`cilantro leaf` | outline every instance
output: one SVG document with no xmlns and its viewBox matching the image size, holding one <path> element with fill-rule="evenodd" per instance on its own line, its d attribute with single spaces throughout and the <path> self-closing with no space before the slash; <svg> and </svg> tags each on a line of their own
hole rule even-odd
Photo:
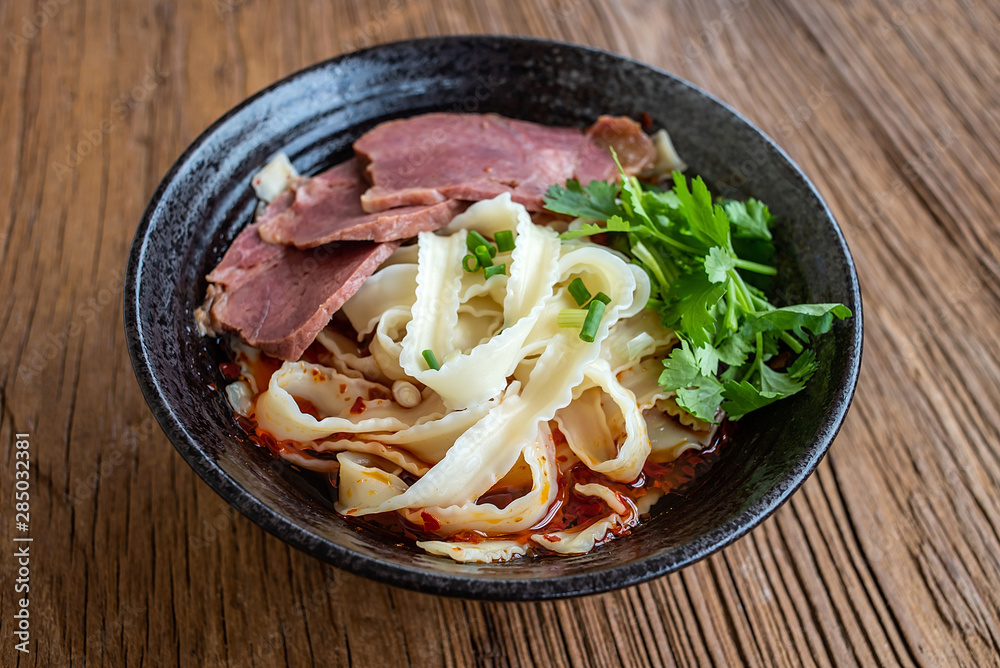
<svg viewBox="0 0 1000 668">
<path fill-rule="evenodd" d="M 723 207 L 732 226 L 732 233 L 734 237 L 749 238 L 771 240 L 772 236 L 770 229 L 773 219 L 766 205 L 755 199 L 751 198 L 745 202 L 731 200 L 724 202 Z"/>
<path fill-rule="evenodd" d="M 694 356 L 700 372 L 704 376 L 715 376 L 718 370 L 719 356 L 717 349 L 713 346 L 709 344 L 704 344 L 694 350 Z"/>
<path fill-rule="evenodd" d="M 716 414 L 722 399 L 722 385 L 715 377 L 715 368 L 706 372 L 700 366 L 699 357 L 706 348 L 700 348 L 693 351 L 689 343 L 682 339 L 681 345 L 675 348 L 664 362 L 665 370 L 660 374 L 659 383 L 664 389 L 675 392 L 676 402 L 683 408 L 699 419 L 714 423 Z M 714 350 L 709 345 L 708 350 Z"/>
<path fill-rule="evenodd" d="M 772 403 L 785 396 L 778 393 L 763 392 L 745 380 L 741 382 L 729 381 L 724 383 L 721 395 L 725 400 L 722 404 L 722 408 L 731 420 L 737 420 L 748 413 Z"/>
<path fill-rule="evenodd" d="M 612 215 L 606 222 L 606 228 L 593 223 L 583 222 L 578 229 L 571 229 L 564 232 L 559 235 L 560 239 L 568 240 L 610 232 L 630 232 L 631 226 L 618 215 Z"/>
<path fill-rule="evenodd" d="M 617 215 L 614 215 L 607 219 L 607 231 L 612 232 L 628 232 L 631 228 L 630 224 Z"/>
<path fill-rule="evenodd" d="M 619 188 L 618 184 L 604 181 L 591 181 L 587 187 L 582 187 L 578 180 L 569 179 L 564 188 L 554 184 L 548 188 L 545 194 L 545 207 L 551 211 L 577 217 L 591 218 L 603 221 L 622 212 L 617 202 Z"/>
<path fill-rule="evenodd" d="M 735 262 L 733 257 L 721 247 L 717 246 L 713 246 L 704 260 L 705 271 L 712 283 L 722 283 L 726 281 L 728 277 L 728 272 L 735 268 Z"/>
<path fill-rule="evenodd" d="M 702 376 L 699 380 L 699 385 L 688 388 L 677 389 L 675 399 L 679 405 L 695 417 L 710 423 L 718 422 L 715 417 L 723 397 L 723 386 L 716 378 Z"/>
<path fill-rule="evenodd" d="M 669 356 L 663 363 L 665 368 L 659 378 L 659 383 L 665 390 L 674 390 L 690 385 L 696 381 L 701 374 L 699 366 L 687 341 L 682 340 L 680 346 L 674 348 Z"/>
<path fill-rule="evenodd" d="M 815 354 L 812 350 L 806 350 L 800 354 L 788 369 L 787 373 L 791 377 L 805 382 L 811 377 L 818 367 Z"/>
<path fill-rule="evenodd" d="M 583 237 L 606 233 L 608 231 L 606 228 L 596 224 L 590 223 L 583 223 L 578 229 L 568 230 L 560 234 L 558 238 L 565 240 L 571 240 Z"/>
<path fill-rule="evenodd" d="M 808 329 L 814 334 L 823 334 L 830 330 L 834 316 L 841 319 L 853 316 L 849 308 L 841 304 L 832 303 L 822 304 L 799 304 L 751 314 L 748 318 L 748 324 L 752 332 L 762 332 L 772 330 L 786 331 L 791 330 L 797 336 L 804 339 L 806 336 L 803 330 Z"/>
<path fill-rule="evenodd" d="M 765 364 L 759 363 L 759 376 L 760 388 L 763 392 L 768 393 L 779 394 L 783 396 L 789 396 L 796 393 L 804 388 L 804 382 L 791 377 L 789 374 L 773 370 Z"/>
<path fill-rule="evenodd" d="M 723 209 L 713 205 L 711 194 L 701 177 L 696 177 L 692 182 L 691 190 L 688 189 L 687 180 L 677 171 L 673 175 L 675 186 L 674 191 L 681 203 L 681 207 L 690 226 L 690 230 L 693 236 L 710 246 L 717 245 L 727 249 L 731 248 L 729 221 Z"/>
<path fill-rule="evenodd" d="M 702 271 L 699 277 L 698 273 L 683 276 L 674 282 L 673 293 L 680 296 L 663 315 L 664 324 L 684 333 L 696 347 L 711 342 L 716 330 L 716 318 L 715 309 L 726 290 L 726 285 L 710 283 Z"/>
<path fill-rule="evenodd" d="M 739 332 L 735 332 L 724 338 L 722 342 L 717 346 L 717 352 L 720 361 L 732 367 L 738 367 L 743 365 L 746 361 L 748 354 L 752 349 L 752 347 L 745 337 Z"/>
</svg>

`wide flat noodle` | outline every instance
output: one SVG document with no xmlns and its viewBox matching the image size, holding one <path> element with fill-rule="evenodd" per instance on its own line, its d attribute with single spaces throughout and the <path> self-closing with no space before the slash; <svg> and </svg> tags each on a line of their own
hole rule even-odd
<svg viewBox="0 0 1000 668">
<path fill-rule="evenodd" d="M 440 382 L 435 382 L 437 371 L 428 368 L 423 356 L 424 351 L 431 350 L 441 362 L 448 360 L 454 348 L 452 336 L 458 323 L 459 293 L 463 271 L 462 261 L 467 251 L 464 230 L 449 237 L 442 237 L 430 232 L 422 232 L 419 236 L 418 269 L 416 279 L 416 297 L 411 308 L 411 318 L 406 327 L 406 335 L 402 341 L 399 357 L 399 364 L 407 374 L 434 388 L 441 394 Z"/>
<path fill-rule="evenodd" d="M 516 221 L 518 227 L 503 306 L 504 330 L 465 354 L 456 354 L 455 339 L 447 336 L 458 326 L 459 290 L 461 283 L 461 259 L 466 252 L 464 229 L 448 239 L 461 241 L 461 248 L 448 256 L 438 250 L 421 257 L 417 280 L 417 298 L 412 308 L 412 317 L 401 345 L 400 363 L 404 371 L 435 390 L 450 409 L 458 409 L 499 395 L 507 385 L 507 379 L 517 365 L 523 344 L 542 312 L 546 310 L 558 272 L 559 240 L 553 231 L 533 224 L 522 205 L 510 204 L 503 208 L 509 224 Z M 441 370 L 427 369 L 421 353 L 428 349 L 434 352 L 441 364 Z M 422 235 L 420 242 L 436 249 L 440 243 Z M 429 264 L 446 256 L 452 266 L 440 267 Z M 446 290 L 447 294 L 435 296 L 435 290 Z M 472 206 L 465 215 L 475 211 L 480 202 Z"/>
<path fill-rule="evenodd" d="M 601 359 L 589 365 L 585 372 L 586 378 L 610 398 L 619 409 L 626 433 L 617 448 L 607 442 L 607 438 L 597 438 L 597 434 L 589 430 L 599 428 L 591 425 L 595 420 L 600 421 L 604 413 L 585 416 L 575 402 L 556 415 L 556 419 L 574 453 L 592 470 L 602 473 L 612 479 L 621 482 L 631 482 L 637 478 L 650 452 L 650 443 L 645 421 L 634 394 L 620 384 L 605 360 Z M 598 434 L 609 434 L 611 430 L 604 426 Z"/>
<path fill-rule="evenodd" d="M 603 541 L 609 533 L 619 533 L 630 526 L 618 514 L 612 514 L 578 532 L 556 532 L 535 534 L 530 537 L 532 541 L 547 549 L 564 555 L 585 554 L 591 551 L 597 543 Z"/>
<path fill-rule="evenodd" d="M 428 507 L 420 511 L 419 515 L 409 519 L 421 525 L 425 513 L 433 518 L 442 533 L 452 533 L 465 530 L 499 533 L 513 533 L 530 528 L 543 519 L 558 493 L 557 469 L 554 443 L 548 425 L 543 422 L 540 426 L 538 438 L 523 449 L 520 453 L 531 472 L 532 488 L 528 493 L 512 501 L 502 509 L 490 503 L 468 503 L 457 506 L 441 507 Z"/>
<path fill-rule="evenodd" d="M 525 555 L 528 549 L 528 545 L 508 540 L 487 540 L 480 543 L 441 541 L 417 541 L 416 545 L 431 554 L 452 558 L 456 561 L 464 563 L 470 562 L 487 563 L 501 561 L 507 561 Z"/>
<path fill-rule="evenodd" d="M 417 264 L 395 264 L 383 268 L 366 280 L 355 294 L 341 306 L 341 311 L 348 319 L 354 329 L 358 332 L 359 338 L 369 334 L 374 328 L 384 313 L 390 309 L 400 307 L 411 308 L 416 298 L 414 291 L 417 278 Z"/>
<path fill-rule="evenodd" d="M 422 423 L 442 418 L 447 412 L 439 400 L 431 394 L 415 408 L 403 409 L 389 399 L 367 399 L 374 394 L 391 398 L 391 391 L 383 386 L 363 379 L 348 377 L 330 368 L 304 362 L 286 362 L 272 376 L 267 391 L 257 397 L 256 418 L 262 428 L 279 440 L 285 439 L 303 442 L 325 438 L 335 433 L 394 432 Z M 297 400 L 310 402 L 327 417 L 320 419 L 302 411 Z M 358 412 L 359 401 L 364 408 Z"/>
<path fill-rule="evenodd" d="M 367 508 L 373 506 L 400 493 L 405 488 L 405 484 L 397 475 L 370 464 L 371 459 L 360 454 L 346 451 L 338 453 L 337 458 L 340 464 L 338 501 L 334 504 L 337 512 L 346 515 L 354 515 Z"/>
<path fill-rule="evenodd" d="M 632 503 L 606 486 L 598 484 L 577 484 L 573 489 L 578 494 L 600 498 L 608 505 L 612 513 L 582 530 L 532 534 L 531 540 L 549 550 L 562 554 L 583 554 L 591 551 L 596 544 L 604 540 L 609 532 L 617 534 L 637 524 L 639 512 Z"/>
</svg>

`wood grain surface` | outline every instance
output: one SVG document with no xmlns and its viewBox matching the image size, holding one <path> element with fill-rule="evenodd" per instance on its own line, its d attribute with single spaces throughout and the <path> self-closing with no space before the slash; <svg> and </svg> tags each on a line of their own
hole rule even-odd
<svg viewBox="0 0 1000 668">
<path fill-rule="evenodd" d="M 994 0 L 858 0 L 840 3 L 777 0 L 374 1 L 205 0 L 198 2 L 4 0 L 0 5 L 0 445 L 4 469 L 0 485 L 0 664 L 14 666 L 529 666 L 858 665 L 984 666 L 1000 662 L 1000 125 L 1000 9 Z M 286 546 L 231 510 L 180 458 L 151 418 L 130 368 L 122 329 L 121 292 L 127 251 L 144 205 L 170 164 L 203 129 L 246 96 L 305 65 L 372 43 L 445 33 L 510 33 L 549 37 L 602 47 L 674 72 L 726 100 L 773 136 L 814 180 L 834 211 L 855 254 L 866 304 L 865 364 L 854 405 L 828 457 L 801 490 L 768 521 L 731 547 L 681 572 L 615 593 L 558 602 L 499 604 L 452 600 L 395 589 L 338 571 Z M 16 651 L 15 433 L 31 433 L 30 654 Z"/>
</svg>

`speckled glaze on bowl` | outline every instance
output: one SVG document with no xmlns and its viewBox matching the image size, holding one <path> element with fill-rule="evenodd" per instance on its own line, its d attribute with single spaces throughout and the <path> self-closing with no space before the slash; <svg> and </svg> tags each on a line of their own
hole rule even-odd
<svg viewBox="0 0 1000 668">
<path fill-rule="evenodd" d="M 393 43 L 342 56 L 305 69 L 267 88 L 232 110 L 201 135 L 169 171 L 148 204 L 131 248 L 124 294 L 124 318 L 130 356 L 144 396 L 166 434 L 195 471 L 236 509 L 285 542 L 338 567 L 391 584 L 437 594 L 489 599 L 542 599 L 600 592 L 633 584 L 679 569 L 735 541 L 774 511 L 815 468 L 838 431 L 855 390 L 862 347 L 861 297 L 850 253 L 832 215 L 807 178 L 774 143 L 731 108 L 679 79 L 637 62 L 594 49 L 546 41 L 505 37 L 459 36 Z M 856 316 L 835 326 L 817 347 L 820 369 L 805 392 L 745 418 L 738 425 L 734 441 L 698 491 L 627 535 L 583 556 L 491 564 L 459 564 L 391 544 L 344 521 L 332 511 L 330 492 L 267 458 L 239 429 L 221 390 L 223 352 L 215 341 L 198 336 L 192 314 L 205 295 L 205 279 L 237 232 L 250 221 L 256 204 L 248 180 L 276 152 L 283 149 L 302 173 L 311 174 L 349 157 L 354 139 L 381 121 L 434 110 L 490 112 L 548 124 L 584 127 L 602 114 L 650 116 L 655 127 L 666 127 L 691 170 L 727 196 L 762 198 L 779 220 L 774 231 L 780 257 L 781 301 L 844 302 Z"/>
</svg>

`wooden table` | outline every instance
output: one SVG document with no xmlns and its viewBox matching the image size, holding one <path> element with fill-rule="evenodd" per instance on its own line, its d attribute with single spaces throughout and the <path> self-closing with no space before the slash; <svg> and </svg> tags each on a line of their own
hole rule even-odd
<svg viewBox="0 0 1000 668">
<path fill-rule="evenodd" d="M 227 0 L 175 3 L 16 0 L 0 5 L 0 240 L 0 379 L 3 518 L 0 528 L 0 664 L 28 666 L 510 665 L 639 666 L 774 664 L 986 665 L 1000 661 L 1000 183 L 1000 11 L 992 0 L 855 0 L 846 7 L 795 0 L 483 2 L 336 1 L 324 3 Z M 616 593 L 559 602 L 502 604 L 450 600 L 387 587 L 338 571 L 285 546 L 230 509 L 179 457 L 155 424 L 137 388 L 126 352 L 120 308 L 125 257 L 144 204 L 175 157 L 211 122 L 252 92 L 304 66 L 361 46 L 416 36 L 461 32 L 533 34 L 607 48 L 675 72 L 729 102 L 777 139 L 814 180 L 839 219 L 858 263 L 867 316 L 864 368 L 854 406 L 830 454 L 809 481 L 776 515 L 730 548 L 678 573 Z M 15 433 L 31 433 L 30 655 L 14 651 L 17 564 L 14 550 Z"/>
</svg>

